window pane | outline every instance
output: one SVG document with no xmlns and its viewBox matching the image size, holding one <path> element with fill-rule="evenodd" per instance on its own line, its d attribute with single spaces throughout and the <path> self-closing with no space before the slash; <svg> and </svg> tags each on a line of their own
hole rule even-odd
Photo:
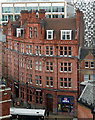
<svg viewBox="0 0 95 120">
<path fill-rule="evenodd" d="M 88 81 L 89 79 L 89 75 L 88 74 L 84 74 L 84 81 Z"/>
</svg>

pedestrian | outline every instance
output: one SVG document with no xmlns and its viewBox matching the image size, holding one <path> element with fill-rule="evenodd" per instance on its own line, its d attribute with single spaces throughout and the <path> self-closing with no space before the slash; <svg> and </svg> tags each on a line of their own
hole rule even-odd
<svg viewBox="0 0 95 120">
<path fill-rule="evenodd" d="M 21 102 L 20 103 L 22 107 L 23 105 L 23 100 L 21 98 Z"/>
<path fill-rule="evenodd" d="M 13 104 L 13 108 L 15 104 L 15 103 L 14 99 L 12 100 Z"/>
<path fill-rule="evenodd" d="M 49 111 L 47 111 L 47 117 L 49 117 Z"/>
</svg>

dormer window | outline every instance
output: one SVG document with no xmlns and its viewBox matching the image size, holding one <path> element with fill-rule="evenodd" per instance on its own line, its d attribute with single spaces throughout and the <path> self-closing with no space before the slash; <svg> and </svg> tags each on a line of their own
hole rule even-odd
<svg viewBox="0 0 95 120">
<path fill-rule="evenodd" d="M 47 30 L 47 39 L 49 40 L 53 40 L 53 30 Z"/>
<path fill-rule="evenodd" d="M 71 40 L 71 36 L 72 30 L 61 30 L 61 40 Z"/>
<path fill-rule="evenodd" d="M 23 34 L 23 28 L 17 28 L 17 37 L 21 37 Z"/>
</svg>

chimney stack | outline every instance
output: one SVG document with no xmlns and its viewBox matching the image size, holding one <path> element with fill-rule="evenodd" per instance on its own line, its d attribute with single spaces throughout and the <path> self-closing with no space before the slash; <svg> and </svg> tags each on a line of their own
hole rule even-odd
<svg viewBox="0 0 95 120">
<path fill-rule="evenodd" d="M 40 9 L 39 13 L 38 11 L 39 15 L 39 19 L 44 19 L 45 17 L 45 10 L 44 9 Z"/>
<path fill-rule="evenodd" d="M 21 26 L 22 26 L 26 19 L 27 17 L 28 19 L 28 10 L 21 10 Z"/>
</svg>

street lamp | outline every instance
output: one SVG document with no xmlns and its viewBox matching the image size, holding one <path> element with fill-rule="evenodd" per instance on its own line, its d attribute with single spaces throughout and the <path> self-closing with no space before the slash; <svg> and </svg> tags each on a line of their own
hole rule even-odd
<svg viewBox="0 0 95 120">
<path fill-rule="evenodd" d="M 28 82 L 26 82 L 26 88 L 27 86 L 26 94 L 26 98 L 27 108 L 28 106 Z"/>
<path fill-rule="evenodd" d="M 56 46 L 57 52 L 56 58 L 57 60 L 57 84 L 56 97 L 57 97 L 58 84 L 58 46 Z M 58 108 L 57 110 L 57 115 L 58 113 Z"/>
<path fill-rule="evenodd" d="M 57 58 L 56 56 L 57 60 L 57 90 L 58 88 L 58 46 L 56 46 L 57 52 Z"/>
<path fill-rule="evenodd" d="M 17 43 L 17 47 L 18 57 L 18 93 L 17 97 L 19 97 L 19 43 Z"/>
</svg>

